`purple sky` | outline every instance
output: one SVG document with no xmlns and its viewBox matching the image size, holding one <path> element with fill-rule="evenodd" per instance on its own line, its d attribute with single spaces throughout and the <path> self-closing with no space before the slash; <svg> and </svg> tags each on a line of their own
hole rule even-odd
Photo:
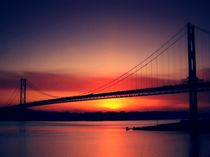
<svg viewBox="0 0 210 157">
<path fill-rule="evenodd" d="M 174 1 L 162 0 L 89 0 L 56 0 L 29 0 L 31 1 L 23 0 L 7 0 L 1 1 L 0 8 L 0 16 L 1 14 L 0 27 L 1 32 L 0 39 L 0 87 L 1 93 L 5 86 L 4 82 L 18 82 L 20 76 L 39 76 L 44 78 L 48 77 L 51 81 L 49 82 L 55 82 L 54 77 L 64 83 L 71 81 L 74 86 L 72 93 L 79 91 L 76 87 L 80 86 L 86 90 L 89 86 L 96 87 L 99 83 L 104 83 L 108 80 L 123 73 L 138 63 L 149 55 L 174 34 L 181 27 L 190 22 L 203 28 L 210 30 L 210 23 L 209 19 L 210 13 L 208 0 L 199 1 L 197 0 L 178 0 Z M 67 86 L 61 85 L 62 89 L 65 91 L 73 86 Z M 50 89 L 41 83 L 41 88 Z M 56 85 L 54 91 L 60 87 Z M 92 83 L 87 85 L 87 81 Z M 36 81 L 40 81 L 39 77 Z"/>
</svg>

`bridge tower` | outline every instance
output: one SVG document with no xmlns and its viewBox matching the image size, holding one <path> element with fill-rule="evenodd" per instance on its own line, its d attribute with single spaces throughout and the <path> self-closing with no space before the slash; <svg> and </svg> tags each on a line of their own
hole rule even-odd
<svg viewBox="0 0 210 157">
<path fill-rule="evenodd" d="M 25 78 L 21 78 L 20 81 L 20 105 L 25 105 L 26 103 L 26 79 Z"/>
<path fill-rule="evenodd" d="M 195 41 L 195 37 L 194 26 L 189 23 L 187 25 L 187 31 L 188 49 L 188 72 L 189 74 L 188 79 L 189 97 L 189 115 L 191 127 L 193 127 L 193 128 L 197 126 L 198 118 L 197 98 L 197 80 L 198 82 L 196 71 L 196 58 Z"/>
</svg>

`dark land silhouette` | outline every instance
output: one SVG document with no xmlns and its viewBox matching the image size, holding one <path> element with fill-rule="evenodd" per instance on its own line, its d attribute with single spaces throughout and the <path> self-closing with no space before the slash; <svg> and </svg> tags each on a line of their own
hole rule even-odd
<svg viewBox="0 0 210 157">
<path fill-rule="evenodd" d="M 18 121 L 22 120 L 29 121 L 95 121 L 116 120 L 150 120 L 171 119 L 186 119 L 190 116 L 188 111 L 159 111 L 137 112 L 123 112 L 125 111 L 117 112 L 90 112 L 76 113 L 64 112 L 60 112 L 42 111 L 24 108 L 23 108 L 19 106 L 14 106 L 12 107 L 5 107 L 0 109 L 0 120 L 13 120 Z M 200 115 L 201 117 L 208 118 L 210 111 L 202 111 Z"/>
<path fill-rule="evenodd" d="M 134 127 L 130 129 L 135 130 L 142 130 L 159 131 L 177 131 L 196 132 L 210 131 L 210 119 L 201 119 L 203 120 L 199 120 L 197 125 L 196 128 L 192 128 L 190 124 L 190 121 L 188 120 L 182 120 L 179 122 L 167 124 L 161 124 L 152 126 L 140 127 Z M 129 128 L 126 128 L 126 130 L 129 130 Z"/>
<path fill-rule="evenodd" d="M 189 111 L 159 111 L 137 112 L 126 112 L 122 111 L 118 112 L 86 112 L 80 113 L 60 112 L 42 111 L 24 108 L 21 106 L 13 106 L 11 107 L 5 107 L 0 109 L 0 120 L 5 121 L 104 121 L 135 120 L 151 120 L 178 119 L 181 121 L 176 123 L 164 124 L 159 124 L 151 126 L 142 127 L 134 126 L 131 128 L 125 127 L 126 130 L 138 130 L 161 131 L 184 131 L 188 132 L 195 131 L 206 131 L 210 132 L 210 110 L 204 110 L 200 112 L 200 119 L 196 128 L 192 128 L 190 124 L 189 117 Z"/>
</svg>

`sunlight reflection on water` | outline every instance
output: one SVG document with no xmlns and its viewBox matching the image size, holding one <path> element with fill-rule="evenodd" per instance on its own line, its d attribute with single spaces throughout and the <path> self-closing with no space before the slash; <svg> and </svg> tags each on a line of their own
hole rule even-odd
<svg viewBox="0 0 210 157">
<path fill-rule="evenodd" d="M 19 122 L 0 122 L 0 154 L 6 157 L 29 157 L 45 156 L 56 157 L 64 157 L 68 156 L 73 157 L 129 157 L 184 157 L 192 157 L 196 156 L 203 157 L 209 157 L 210 143 L 210 134 L 202 134 L 198 136 L 194 136 L 181 132 L 166 132 L 144 131 L 125 131 L 126 125 L 127 127 L 156 124 L 156 121 L 104 121 L 102 122 L 27 122 L 23 123 Z M 163 124 L 163 121 L 158 122 Z"/>
</svg>

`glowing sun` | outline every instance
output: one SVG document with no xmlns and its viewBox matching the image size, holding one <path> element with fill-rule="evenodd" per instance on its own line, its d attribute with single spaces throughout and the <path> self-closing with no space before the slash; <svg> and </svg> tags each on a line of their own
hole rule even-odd
<svg viewBox="0 0 210 157">
<path fill-rule="evenodd" d="M 103 100 L 100 104 L 101 107 L 111 110 L 119 110 L 123 108 L 124 106 L 123 102 L 121 100 L 117 99 L 105 99 L 107 100 Z"/>
</svg>

